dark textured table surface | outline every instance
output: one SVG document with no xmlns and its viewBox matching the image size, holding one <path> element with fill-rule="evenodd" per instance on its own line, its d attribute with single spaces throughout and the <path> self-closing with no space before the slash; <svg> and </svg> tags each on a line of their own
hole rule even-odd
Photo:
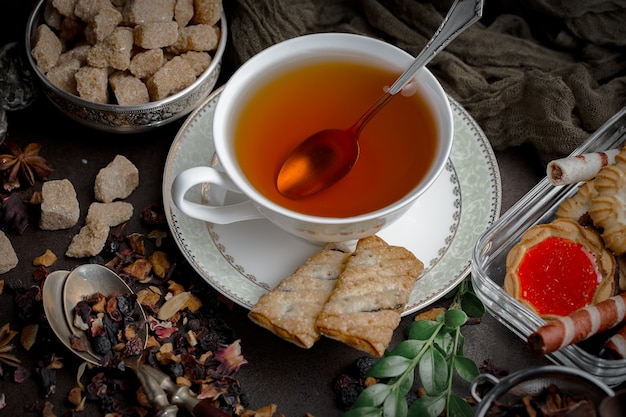
<svg viewBox="0 0 626 417">
<path fill-rule="evenodd" d="M 127 199 L 137 210 L 154 203 L 161 203 L 161 184 L 164 165 L 170 145 L 182 121 L 177 122 L 146 134 L 120 136 L 91 130 L 74 123 L 62 115 L 42 96 L 28 109 L 8 113 L 8 139 L 22 146 L 35 141 L 42 144 L 42 154 L 55 169 L 48 179 L 69 179 L 75 186 L 81 207 L 81 220 L 93 198 L 93 181 L 98 170 L 110 162 L 116 154 L 124 154 L 139 168 L 141 186 Z M 281 340 L 248 321 L 245 310 L 235 305 L 226 317 L 241 342 L 243 353 L 249 363 L 240 370 L 238 378 L 249 399 L 251 409 L 271 403 L 278 403 L 278 410 L 288 416 L 303 416 L 306 411 L 318 417 L 338 416 L 341 411 L 337 408 L 331 386 L 334 378 L 361 353 L 334 341 L 323 339 L 310 350 L 303 350 Z M 480 324 L 465 327 L 466 355 L 479 364 L 488 358 L 497 365 L 512 371 L 548 362 L 530 358 L 522 341 L 487 314 Z M 63 256 L 70 239 L 78 230 L 80 223 L 73 229 L 51 232 L 40 231 L 36 225 L 29 226 L 23 235 L 9 235 L 21 262 L 15 269 L 0 277 L 15 286 L 28 286 L 32 281 L 32 259 L 50 248 L 60 257 L 53 269 L 68 269 L 80 262 Z M 530 189 L 544 174 L 532 153 L 521 148 L 496 153 L 500 169 L 502 184 L 502 213 Z M 6 380 L 0 380 L 0 393 L 6 394 L 7 408 L 2 412 L 6 415 L 24 415 L 24 406 L 45 400 L 33 377 L 20 384 Z M 0 13 L 0 43 L 22 40 L 26 17 L 34 1 L 9 1 L 10 6 Z M 56 395 L 47 399 L 55 404 L 55 413 L 60 416 L 68 408 L 63 399 L 75 379 L 78 362 L 60 346 L 55 346 L 66 358 L 66 367 L 60 371 Z M 0 297 L 0 325 L 9 322 L 16 324 L 12 291 L 5 291 Z M 392 344 L 402 339 L 402 331 L 413 318 L 411 314 L 403 319 Z M 17 353 L 26 366 L 33 366 L 36 359 L 23 350 Z M 86 417 L 100 415 L 98 408 L 92 406 L 80 414 Z M 143 226 L 134 218 L 129 227 L 141 231 Z"/>
</svg>

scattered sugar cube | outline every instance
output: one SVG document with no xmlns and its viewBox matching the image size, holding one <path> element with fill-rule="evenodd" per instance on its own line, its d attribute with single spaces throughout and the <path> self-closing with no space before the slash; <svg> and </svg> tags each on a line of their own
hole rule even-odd
<svg viewBox="0 0 626 417">
<path fill-rule="evenodd" d="M 78 221 L 80 214 L 79 204 L 74 187 L 68 179 L 61 180 L 52 180 L 44 182 L 41 192 L 41 215 L 39 225 L 42 230 L 57 230 L 66 229 L 74 226 Z"/>
<path fill-rule="evenodd" d="M 98 222 L 90 222 L 92 223 L 87 223 L 80 229 L 79 233 L 74 236 L 66 252 L 66 256 L 76 258 L 90 257 L 98 255 L 102 250 L 107 240 L 110 228 L 106 224 Z"/>
<path fill-rule="evenodd" d="M 83 99 L 99 103 L 108 103 L 109 99 L 108 86 L 108 73 L 106 68 L 96 68 L 88 66 L 84 66 L 77 71 L 75 76 L 76 80 L 76 86 L 79 96 Z"/>
<path fill-rule="evenodd" d="M 177 41 L 167 49 L 178 54 L 190 51 L 211 51 L 216 49 L 219 41 L 220 33 L 218 28 L 214 26 L 202 24 L 192 25 L 179 29 L 179 35 Z"/>
<path fill-rule="evenodd" d="M 32 50 L 32 55 L 41 71 L 45 73 L 50 69 L 55 66 L 63 48 L 61 40 L 56 35 L 47 25 L 43 24 L 36 29 L 36 32 L 34 42 L 34 46 Z"/>
<path fill-rule="evenodd" d="M 123 199 L 129 196 L 139 183 L 138 169 L 125 157 L 121 155 L 117 155 L 112 162 L 98 172 L 95 180 L 94 191 L 96 200 L 106 203 L 111 202 L 117 199 Z"/>
<path fill-rule="evenodd" d="M 192 19 L 192 23 L 197 24 L 202 24 L 213 25 L 218 22 L 222 14 L 223 10 L 222 0 L 194 0 L 194 7 L 195 11 L 194 15 Z"/>
<path fill-rule="evenodd" d="M 161 22 L 172 21 L 174 17 L 174 9 L 176 0 L 127 0 L 123 11 L 125 24 L 136 25 L 151 22 Z"/>
<path fill-rule="evenodd" d="M 51 82 L 62 90 L 73 95 L 78 95 L 76 75 L 81 66 L 80 62 L 77 58 L 68 57 L 67 59 L 59 60 L 58 65 L 49 70 L 46 76 Z"/>
<path fill-rule="evenodd" d="M 149 102 L 149 95 L 146 85 L 138 78 L 131 74 L 126 72 L 119 71 L 112 74 L 109 78 L 109 82 L 118 105 L 135 105 Z"/>
<path fill-rule="evenodd" d="M 174 44 L 178 38 L 178 24 L 172 20 L 168 22 L 151 22 L 138 25 L 134 28 L 134 44 L 145 49 L 152 49 L 165 47 Z"/>
<path fill-rule="evenodd" d="M 0 274 L 6 273 L 15 267 L 18 263 L 18 259 L 15 251 L 10 241 L 4 232 L 0 231 Z"/>
<path fill-rule="evenodd" d="M 122 15 L 118 10 L 111 7 L 101 9 L 94 17 L 93 20 L 89 23 L 85 29 L 85 36 L 88 42 L 92 44 L 95 44 L 102 41 L 112 34 L 115 29 L 122 21 Z"/>
<path fill-rule="evenodd" d="M 157 48 L 138 53 L 132 57 L 129 66 L 129 71 L 138 78 L 146 78 L 154 74 L 164 63 L 163 49 Z"/>
<path fill-rule="evenodd" d="M 194 71 L 197 77 L 204 72 L 210 65 L 212 58 L 210 54 L 206 52 L 190 51 L 180 55 L 184 59 L 185 59 Z"/>
<path fill-rule="evenodd" d="M 190 22 L 193 17 L 194 13 L 194 0 L 176 0 L 174 12 L 174 18 L 180 28 L 186 26 Z"/>
<path fill-rule="evenodd" d="M 93 223 L 101 223 L 111 227 L 113 227 L 130 220 L 133 214 L 133 207 L 131 203 L 120 201 L 114 201 L 116 202 L 102 203 L 95 202 L 90 204 L 85 221 L 86 224 Z"/>
<path fill-rule="evenodd" d="M 166 63 L 153 75 L 147 80 L 147 85 L 151 100 L 160 100 L 178 92 L 192 84 L 196 79 L 195 73 L 191 66 L 181 56 L 177 56 Z"/>
</svg>

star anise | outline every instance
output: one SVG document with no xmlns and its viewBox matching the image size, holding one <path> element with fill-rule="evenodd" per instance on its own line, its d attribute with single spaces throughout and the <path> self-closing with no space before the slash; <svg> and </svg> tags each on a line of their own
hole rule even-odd
<svg viewBox="0 0 626 417">
<path fill-rule="evenodd" d="M 10 191 L 21 186 L 20 180 L 20 176 L 28 182 L 32 186 L 37 178 L 44 180 L 53 171 L 47 164 L 45 159 L 39 155 L 41 145 L 37 143 L 28 144 L 24 150 L 14 143 L 10 142 L 5 142 L 3 146 L 7 149 L 9 153 L 0 155 L 0 171 L 5 171 L 5 177 L 3 181 L 3 186 L 5 190 Z"/>
</svg>

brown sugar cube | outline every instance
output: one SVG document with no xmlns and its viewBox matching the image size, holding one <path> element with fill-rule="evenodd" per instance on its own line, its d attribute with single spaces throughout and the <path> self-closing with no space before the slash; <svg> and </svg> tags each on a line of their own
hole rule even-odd
<svg viewBox="0 0 626 417">
<path fill-rule="evenodd" d="M 164 63 L 163 49 L 157 48 L 138 53 L 132 57 L 129 66 L 129 71 L 138 78 L 147 78 L 156 72 Z"/>
<path fill-rule="evenodd" d="M 58 30 L 60 30 L 61 26 L 61 22 L 64 16 L 53 6 L 52 2 L 47 1 L 44 10 L 44 22 L 51 28 Z"/>
<path fill-rule="evenodd" d="M 149 102 L 149 95 L 146 85 L 138 78 L 131 74 L 126 72 L 119 71 L 112 74 L 109 78 L 109 82 L 118 105 L 136 105 Z"/>
<path fill-rule="evenodd" d="M 68 179 L 62 180 L 52 180 L 44 182 L 41 192 L 41 213 L 39 225 L 42 230 L 58 230 L 70 228 L 77 223 L 80 215 L 80 210 L 74 187 Z"/>
<path fill-rule="evenodd" d="M 45 73 L 53 67 L 55 66 L 63 48 L 62 42 L 50 28 L 47 25 L 43 24 L 37 27 L 33 46 L 32 55 L 41 71 Z"/>
<path fill-rule="evenodd" d="M 174 9 L 176 0 L 127 0 L 123 11 L 125 23 L 134 26 L 140 24 L 151 22 L 161 22 L 172 21 L 174 17 Z"/>
<path fill-rule="evenodd" d="M 145 49 L 152 49 L 165 47 L 174 44 L 178 37 L 178 24 L 172 20 L 168 22 L 151 22 L 138 25 L 134 28 L 134 43 L 138 46 Z"/>
<path fill-rule="evenodd" d="M 121 201 L 114 201 L 116 202 L 102 203 L 95 202 L 90 204 L 85 221 L 86 224 L 95 223 L 102 223 L 110 227 L 113 227 L 130 220 L 133 214 L 133 206 L 129 203 Z"/>
<path fill-rule="evenodd" d="M 75 7 L 78 0 L 52 0 L 52 5 L 58 12 L 64 16 L 69 17 L 75 17 L 74 12 Z"/>
<path fill-rule="evenodd" d="M 130 63 L 133 41 L 133 34 L 132 29 L 123 27 L 117 27 L 109 37 L 93 46 L 89 51 L 87 57 L 88 64 L 93 67 L 104 68 L 108 66 L 118 70 L 126 70 Z"/>
<path fill-rule="evenodd" d="M 191 20 L 194 14 L 194 0 L 176 0 L 174 12 L 174 18 L 180 28 L 185 27 Z"/>
<path fill-rule="evenodd" d="M 88 52 L 91 48 L 91 45 L 85 43 L 77 45 L 69 51 L 67 51 L 71 57 L 77 59 L 82 64 L 80 66 L 87 65 L 87 58 Z"/>
<path fill-rule="evenodd" d="M 190 51 L 211 51 L 216 49 L 219 41 L 220 33 L 219 29 L 215 26 L 201 24 L 197 25 L 192 25 L 179 29 L 179 35 L 177 41 L 167 49 L 173 52 L 179 54 Z"/>
<path fill-rule="evenodd" d="M 118 199 L 122 199 L 129 196 L 139 183 L 138 169 L 125 157 L 121 155 L 117 155 L 112 162 L 98 172 L 95 180 L 94 191 L 96 200 L 101 202 L 108 203 Z"/>
<path fill-rule="evenodd" d="M 197 79 L 194 71 L 188 63 L 181 56 L 177 56 L 166 63 L 152 76 L 147 80 L 147 85 L 151 100 L 156 101 L 178 92 L 190 85 Z"/>
<path fill-rule="evenodd" d="M 46 76 L 51 82 L 62 90 L 73 95 L 78 95 L 77 84 L 75 76 L 81 65 L 80 60 L 70 57 L 68 59 L 58 60 L 60 61 L 58 65 L 49 70 Z"/>
<path fill-rule="evenodd" d="M 194 7 L 195 11 L 194 15 L 192 19 L 192 23 L 197 24 L 202 24 L 213 25 L 218 22 L 221 16 L 223 9 L 222 0 L 194 0 Z"/>
<path fill-rule="evenodd" d="M 111 7 L 101 9 L 94 17 L 93 20 L 89 23 L 85 29 L 85 35 L 88 42 L 92 44 L 95 44 L 102 41 L 112 34 L 115 29 L 122 21 L 122 15 L 118 10 Z"/>
<path fill-rule="evenodd" d="M 66 256 L 76 258 L 90 257 L 98 255 L 102 250 L 107 240 L 110 228 L 106 224 L 99 222 L 93 222 L 89 223 L 86 223 L 72 239 L 70 244 L 66 252 Z"/>
<path fill-rule="evenodd" d="M 97 14 L 102 10 L 106 8 L 113 8 L 113 6 L 109 0 L 77 0 L 74 10 L 74 14 L 80 19 L 85 22 L 89 23 L 93 21 Z"/>
<path fill-rule="evenodd" d="M 80 97 L 86 100 L 99 103 L 109 103 L 108 82 L 108 71 L 104 68 L 96 68 L 88 66 L 84 66 L 77 71 L 75 76 L 76 80 L 76 87 Z"/>
<path fill-rule="evenodd" d="M 210 54 L 206 52 L 193 51 L 189 51 L 181 55 L 182 58 L 185 59 L 194 71 L 197 77 L 204 72 L 210 65 L 212 58 Z"/>
<path fill-rule="evenodd" d="M 18 263 L 18 259 L 15 251 L 10 241 L 4 232 L 0 231 L 0 274 L 6 273 L 15 267 Z"/>
</svg>

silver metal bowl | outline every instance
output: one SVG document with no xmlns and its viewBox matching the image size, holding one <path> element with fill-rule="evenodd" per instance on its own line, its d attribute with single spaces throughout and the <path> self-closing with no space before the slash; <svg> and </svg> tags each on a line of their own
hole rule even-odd
<svg viewBox="0 0 626 417">
<path fill-rule="evenodd" d="M 227 26 L 224 13 L 221 18 L 221 38 L 209 68 L 202 73 L 193 84 L 181 91 L 164 99 L 139 105 L 125 106 L 114 104 L 102 104 L 88 101 L 64 91 L 52 84 L 40 70 L 34 60 L 31 53 L 31 40 L 38 26 L 43 20 L 43 16 L 46 0 L 41 0 L 34 8 L 27 22 L 25 37 L 26 54 L 29 62 L 34 72 L 41 82 L 42 89 L 47 98 L 63 113 L 73 120 L 92 128 L 115 133 L 135 133 L 147 131 L 174 121 L 188 114 L 204 101 L 215 87 L 221 68 L 222 58 L 227 41 Z"/>
<path fill-rule="evenodd" d="M 537 395 L 552 384 L 556 385 L 563 393 L 573 396 L 583 396 L 593 403 L 597 409 L 604 399 L 615 396 L 614 391 L 607 385 L 587 372 L 574 368 L 556 365 L 548 365 L 519 371 L 501 379 L 489 374 L 482 374 L 471 384 L 471 394 L 479 404 L 474 417 L 483 417 L 494 416 L 489 412 L 496 403 L 513 404 L 519 402 L 524 395 Z M 478 385 L 488 380 L 496 385 L 482 398 L 478 393 Z"/>
</svg>

